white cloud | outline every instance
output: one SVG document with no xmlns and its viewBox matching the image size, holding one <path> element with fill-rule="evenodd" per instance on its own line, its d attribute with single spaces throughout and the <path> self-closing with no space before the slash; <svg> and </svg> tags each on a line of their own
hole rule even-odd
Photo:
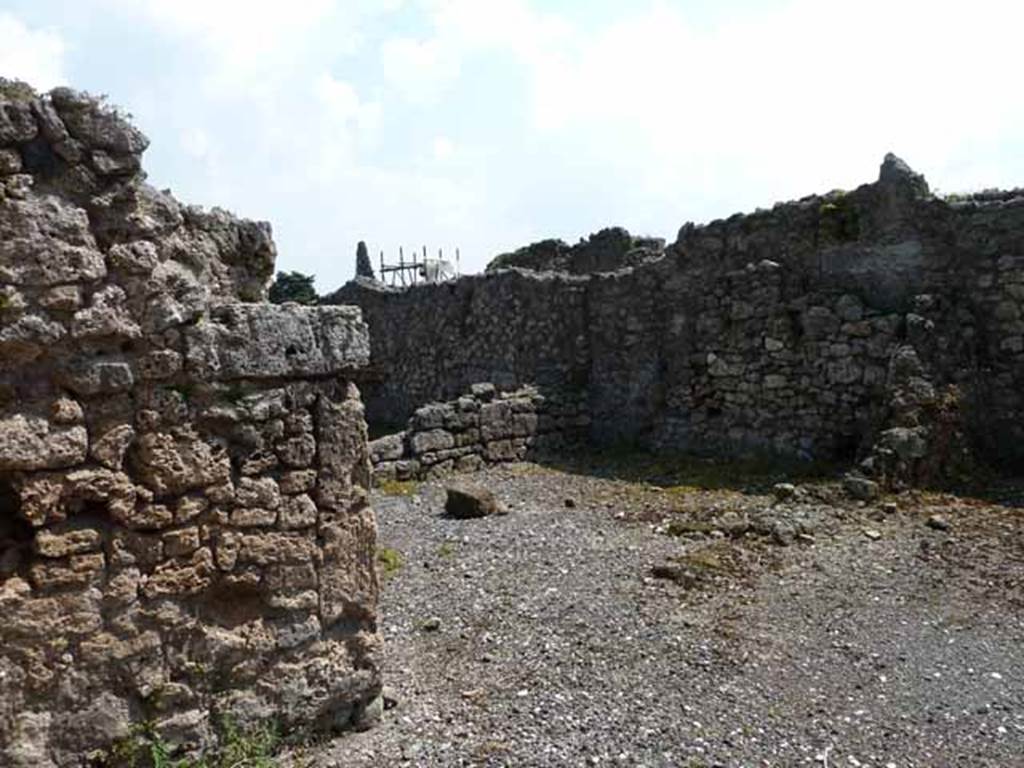
<svg viewBox="0 0 1024 768">
<path fill-rule="evenodd" d="M 545 235 L 572 238 L 611 223 L 670 237 L 685 219 L 701 220 L 805 194 L 870 180 L 885 151 L 894 150 L 946 191 L 992 183 L 1010 187 L 1024 179 L 1024 100 L 1014 97 L 1018 30 L 1024 27 L 1024 5 L 1006 0 L 975 0 L 968 8 L 943 0 L 865 0 L 853 5 L 797 0 L 746 3 L 742 14 L 718 4 L 657 0 L 592 9 L 528 0 L 405 0 L 411 12 L 388 17 L 403 0 L 292 0 L 288 3 L 223 0 L 108 0 L 160 43 L 151 65 L 162 81 L 140 78 L 130 109 L 145 119 L 165 174 L 181 173 L 193 199 L 232 206 L 243 214 L 274 220 L 284 268 L 318 273 L 322 289 L 334 287 L 350 273 L 347 240 L 368 239 L 373 249 L 461 244 L 466 269 L 482 267 L 489 255 Z"/>
<path fill-rule="evenodd" d="M 421 42 L 411 38 L 390 39 L 384 43 L 380 52 L 382 72 L 391 85 L 395 87 L 412 103 L 428 103 L 434 100 L 459 77 L 461 66 L 461 55 L 456 47 L 441 39 L 434 39 Z"/>
<path fill-rule="evenodd" d="M 691 5 L 658 1 L 594 28 L 571 27 L 512 0 L 503 3 L 507 21 L 494 25 L 478 5 L 457 1 L 439 3 L 438 34 L 457 27 L 516 56 L 530 82 L 529 132 L 538 140 L 567 147 L 575 167 L 592 166 L 608 185 L 631 189 L 620 196 L 623 219 L 642 208 L 665 214 L 672 199 L 690 199 L 691 213 L 697 218 L 816 191 L 870 180 L 885 151 L 894 150 L 947 186 L 971 186 L 971 179 L 992 171 L 999 140 L 1024 133 L 1024 100 L 1014 98 L 1018 30 L 1024 27 L 1024 5 L 998 0 L 981 0 L 970 5 L 912 0 L 896 3 L 869 0 L 845 6 L 811 0 L 793 0 L 734 15 L 695 14 Z M 1018 161 L 1012 172 L 1007 163 L 991 183 L 1018 183 L 1024 164 Z"/>
<path fill-rule="evenodd" d="M 433 158 L 437 161 L 444 161 L 449 159 L 453 154 L 455 150 L 454 144 L 448 137 L 440 136 L 435 138 L 433 145 Z"/>
<path fill-rule="evenodd" d="M 386 79 L 412 103 L 428 103 L 434 101 L 457 81 L 467 61 L 474 56 L 510 53 L 522 60 L 538 64 L 549 59 L 567 37 L 571 28 L 556 16 L 535 11 L 525 0 L 420 0 L 420 4 L 427 12 L 431 29 L 430 35 L 424 38 L 398 37 L 385 40 L 380 49 L 381 66 Z"/>
<path fill-rule="evenodd" d="M 188 155 L 198 159 L 202 159 L 208 156 L 211 150 L 209 135 L 203 129 L 193 126 L 185 129 L 182 133 L 180 139 L 180 144 L 183 151 Z"/>
<path fill-rule="evenodd" d="M 315 79 L 313 87 L 313 100 L 308 106 L 304 140 L 313 148 L 306 156 L 305 170 L 308 176 L 320 183 L 337 185 L 339 173 L 352 173 L 360 163 L 359 151 L 373 148 L 376 142 L 381 118 L 381 105 L 376 102 L 364 102 L 351 84 L 323 72 Z"/>
<path fill-rule="evenodd" d="M 274 0 L 146 0 L 140 2 L 119 1 L 144 13 L 163 30 L 172 32 L 205 49 L 215 63 L 214 79 L 225 85 L 251 84 L 278 71 L 287 72 L 287 59 L 283 60 L 277 55 L 283 50 L 300 44 L 304 34 L 317 25 L 330 11 L 333 5 L 332 0 L 292 0 L 285 2 Z"/>
<path fill-rule="evenodd" d="M 39 90 L 46 90 L 66 82 L 64 71 L 65 44 L 60 34 L 53 30 L 45 29 L 30 29 L 11 13 L 0 11 L 0 76 L 24 80 Z"/>
</svg>

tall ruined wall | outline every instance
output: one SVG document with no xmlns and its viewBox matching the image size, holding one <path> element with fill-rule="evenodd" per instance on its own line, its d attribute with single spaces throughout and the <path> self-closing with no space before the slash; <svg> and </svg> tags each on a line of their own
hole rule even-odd
<svg viewBox="0 0 1024 768">
<path fill-rule="evenodd" d="M 115 113 L 85 95 L 61 88 L 44 97 L 0 86 L 0 613 L 0 764 L 7 766 L 79 766 L 132 743 L 133 724 L 146 723 L 171 744 L 195 748 L 212 742 L 217 723 L 229 718 L 240 726 L 274 721 L 286 730 L 341 728 L 367 717 L 380 688 L 376 623 L 375 526 L 366 495 L 369 467 L 363 408 L 351 377 L 369 361 L 367 329 L 355 307 L 307 308 L 247 302 L 262 300 L 275 255 L 268 226 L 183 206 L 145 184 L 139 160 L 147 139 Z"/>
<path fill-rule="evenodd" d="M 1024 194 L 992 192 L 952 203 L 931 195 L 923 179 L 890 155 L 877 182 L 851 191 L 813 197 L 698 227 L 686 224 L 664 258 L 629 269 L 580 277 L 509 270 L 448 284 L 391 292 L 363 283 L 346 285 L 335 297 L 363 307 L 371 332 L 374 365 L 384 379 L 374 392 L 373 412 L 401 415 L 429 400 L 451 398 L 475 381 L 586 389 L 593 437 L 600 442 L 635 440 L 665 448 L 714 451 L 765 450 L 805 456 L 848 459 L 865 454 L 888 429 L 901 429 L 886 449 L 905 475 L 956 462 L 964 442 L 975 446 L 988 458 L 1021 461 L 1024 358 L 1021 312 L 1024 295 Z M 506 339 L 491 329 L 518 329 Z"/>
<path fill-rule="evenodd" d="M 330 303 L 358 303 L 372 332 L 372 353 L 380 379 L 364 381 L 363 390 L 370 422 L 399 425 L 419 406 L 433 400 L 452 400 L 469 391 L 471 384 L 487 382 L 506 390 L 525 384 L 582 389 L 589 371 L 588 331 L 586 323 L 586 279 L 548 273 L 538 275 L 508 269 L 491 276 L 468 276 L 455 282 L 420 286 L 410 291 L 390 290 L 365 280 L 353 282 L 326 300 Z"/>
</svg>

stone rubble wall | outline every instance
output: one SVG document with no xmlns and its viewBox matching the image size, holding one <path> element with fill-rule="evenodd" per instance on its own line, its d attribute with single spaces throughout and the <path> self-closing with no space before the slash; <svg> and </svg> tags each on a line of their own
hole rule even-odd
<svg viewBox="0 0 1024 768">
<path fill-rule="evenodd" d="M 116 746 L 124 751 L 143 722 L 170 744 L 192 749 L 212 744 L 225 717 L 240 727 L 274 722 L 286 730 L 330 730 L 361 724 L 375 715 L 380 688 L 374 517 L 367 501 L 369 464 L 363 407 L 352 377 L 369 363 L 368 333 L 357 308 L 256 304 L 264 298 L 275 256 L 269 225 L 238 220 L 226 212 L 186 207 L 144 183 L 140 158 L 147 139 L 114 111 L 84 94 L 60 88 L 43 97 L 14 93 L 0 81 L 0 614 L 0 764 L 13 768 L 78 766 L 110 759 Z"/>
<path fill-rule="evenodd" d="M 579 446 L 586 438 L 590 421 L 584 397 L 548 396 L 531 387 L 524 387 L 511 392 L 498 393 L 492 383 L 479 383 L 470 387 L 468 393 L 452 401 L 431 403 L 416 410 L 403 431 L 385 436 L 371 442 L 369 448 L 375 482 L 431 478 L 455 472 L 470 472 L 487 465 L 557 455 Z"/>
<path fill-rule="evenodd" d="M 618 271 L 581 276 L 513 269 L 397 291 L 364 280 L 346 285 L 327 300 L 360 305 L 370 328 L 376 381 L 364 389 L 371 423 L 392 413 L 405 417 L 421 404 L 453 397 L 473 381 L 492 381 L 503 390 L 537 382 L 546 391 L 587 392 L 591 440 L 602 445 L 628 441 L 661 449 L 726 453 L 767 451 L 809 458 L 851 460 L 883 452 L 868 469 L 920 480 L 963 462 L 965 452 L 1021 467 L 1024 457 L 1024 192 L 1010 190 L 947 201 L 930 194 L 926 182 L 897 158 L 887 156 L 878 181 L 850 191 L 811 197 L 700 226 L 685 225 L 663 258 Z M 895 447 L 879 442 L 887 429 L 915 429 L 925 445 Z"/>
<path fill-rule="evenodd" d="M 545 391 L 557 387 L 571 392 L 585 385 L 589 370 L 589 332 L 586 322 L 586 278 L 550 273 L 539 274 L 507 269 L 491 275 L 471 275 L 454 282 L 424 285 L 412 290 L 388 289 L 373 281 L 357 280 L 323 303 L 358 304 L 371 328 L 373 361 L 384 376 L 381 382 L 365 381 L 361 384 L 370 423 L 389 424 L 399 429 L 417 408 L 430 402 L 456 399 L 477 382 L 490 382 L 504 392 L 530 383 Z"/>
</svg>

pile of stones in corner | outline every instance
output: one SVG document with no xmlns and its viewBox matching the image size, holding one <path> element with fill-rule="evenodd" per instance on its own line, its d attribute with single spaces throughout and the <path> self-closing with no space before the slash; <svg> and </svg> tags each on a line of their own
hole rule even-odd
<svg viewBox="0 0 1024 768">
<path fill-rule="evenodd" d="M 474 471 L 486 465 L 522 460 L 535 456 L 557 453 L 580 443 L 585 439 L 589 422 L 584 399 L 577 395 L 561 393 L 541 393 L 532 385 L 509 392 L 499 392 L 492 383 L 479 383 L 471 386 L 469 393 L 449 402 L 431 403 L 416 410 L 404 430 L 372 441 L 369 447 L 375 481 L 431 478 L 454 472 Z"/>
</svg>

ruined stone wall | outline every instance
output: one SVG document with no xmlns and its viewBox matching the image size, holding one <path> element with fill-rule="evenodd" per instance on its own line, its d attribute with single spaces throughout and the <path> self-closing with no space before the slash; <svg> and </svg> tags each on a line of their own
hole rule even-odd
<svg viewBox="0 0 1024 768">
<path fill-rule="evenodd" d="M 559 455 L 579 447 L 586 440 L 590 419 L 586 411 L 586 399 L 581 397 L 545 396 L 532 386 L 499 393 L 491 382 L 472 385 L 466 394 L 452 401 L 428 404 L 416 410 L 404 430 L 373 440 L 369 446 L 375 481 L 419 479 L 445 475 L 449 473 L 474 471 L 486 465 Z"/>
<path fill-rule="evenodd" d="M 491 276 L 468 276 L 455 282 L 422 285 L 410 290 L 392 290 L 370 281 L 355 281 L 328 299 L 326 303 L 358 303 L 373 332 L 372 351 L 383 379 L 362 383 L 370 423 L 390 424 L 399 429 L 417 407 L 430 402 L 456 399 L 476 383 L 489 382 L 506 391 L 525 384 L 583 391 L 589 368 L 588 332 L 586 321 L 586 278 L 550 273 L 538 274 L 507 270 Z"/>
<path fill-rule="evenodd" d="M 268 225 L 238 220 L 223 211 L 189 208 L 145 184 L 139 160 L 147 139 L 113 111 L 85 95 L 61 88 L 43 97 L 0 86 L 0 613 L 0 765 L 16 767 L 77 766 L 110 759 L 115 745 L 125 750 L 142 722 L 175 747 L 201 747 L 214 741 L 216 725 L 227 717 L 239 726 L 274 722 L 286 731 L 342 728 L 372 716 L 380 686 L 376 622 L 375 523 L 366 496 L 369 468 L 362 404 L 351 377 L 369 362 L 367 329 L 355 307 L 308 308 L 251 303 L 263 299 L 275 252 Z"/>
<path fill-rule="evenodd" d="M 365 283 L 347 285 L 334 297 L 363 307 L 371 332 L 374 365 L 384 379 L 371 393 L 372 414 L 407 414 L 418 404 L 450 397 L 473 380 L 492 380 L 505 388 L 537 382 L 546 390 L 586 391 L 593 437 L 599 443 L 634 441 L 662 448 L 723 452 L 767 450 L 805 457 L 849 459 L 865 456 L 888 428 L 916 430 L 916 437 L 900 437 L 900 471 L 911 476 L 956 462 L 967 444 L 989 460 L 1022 461 L 1024 358 L 1021 314 L 1024 298 L 1024 193 L 988 193 L 952 201 L 931 196 L 924 180 L 890 155 L 877 182 L 851 191 L 811 197 L 701 226 L 685 225 L 663 258 L 630 269 L 579 277 L 514 270 L 394 293 Z"/>
</svg>

